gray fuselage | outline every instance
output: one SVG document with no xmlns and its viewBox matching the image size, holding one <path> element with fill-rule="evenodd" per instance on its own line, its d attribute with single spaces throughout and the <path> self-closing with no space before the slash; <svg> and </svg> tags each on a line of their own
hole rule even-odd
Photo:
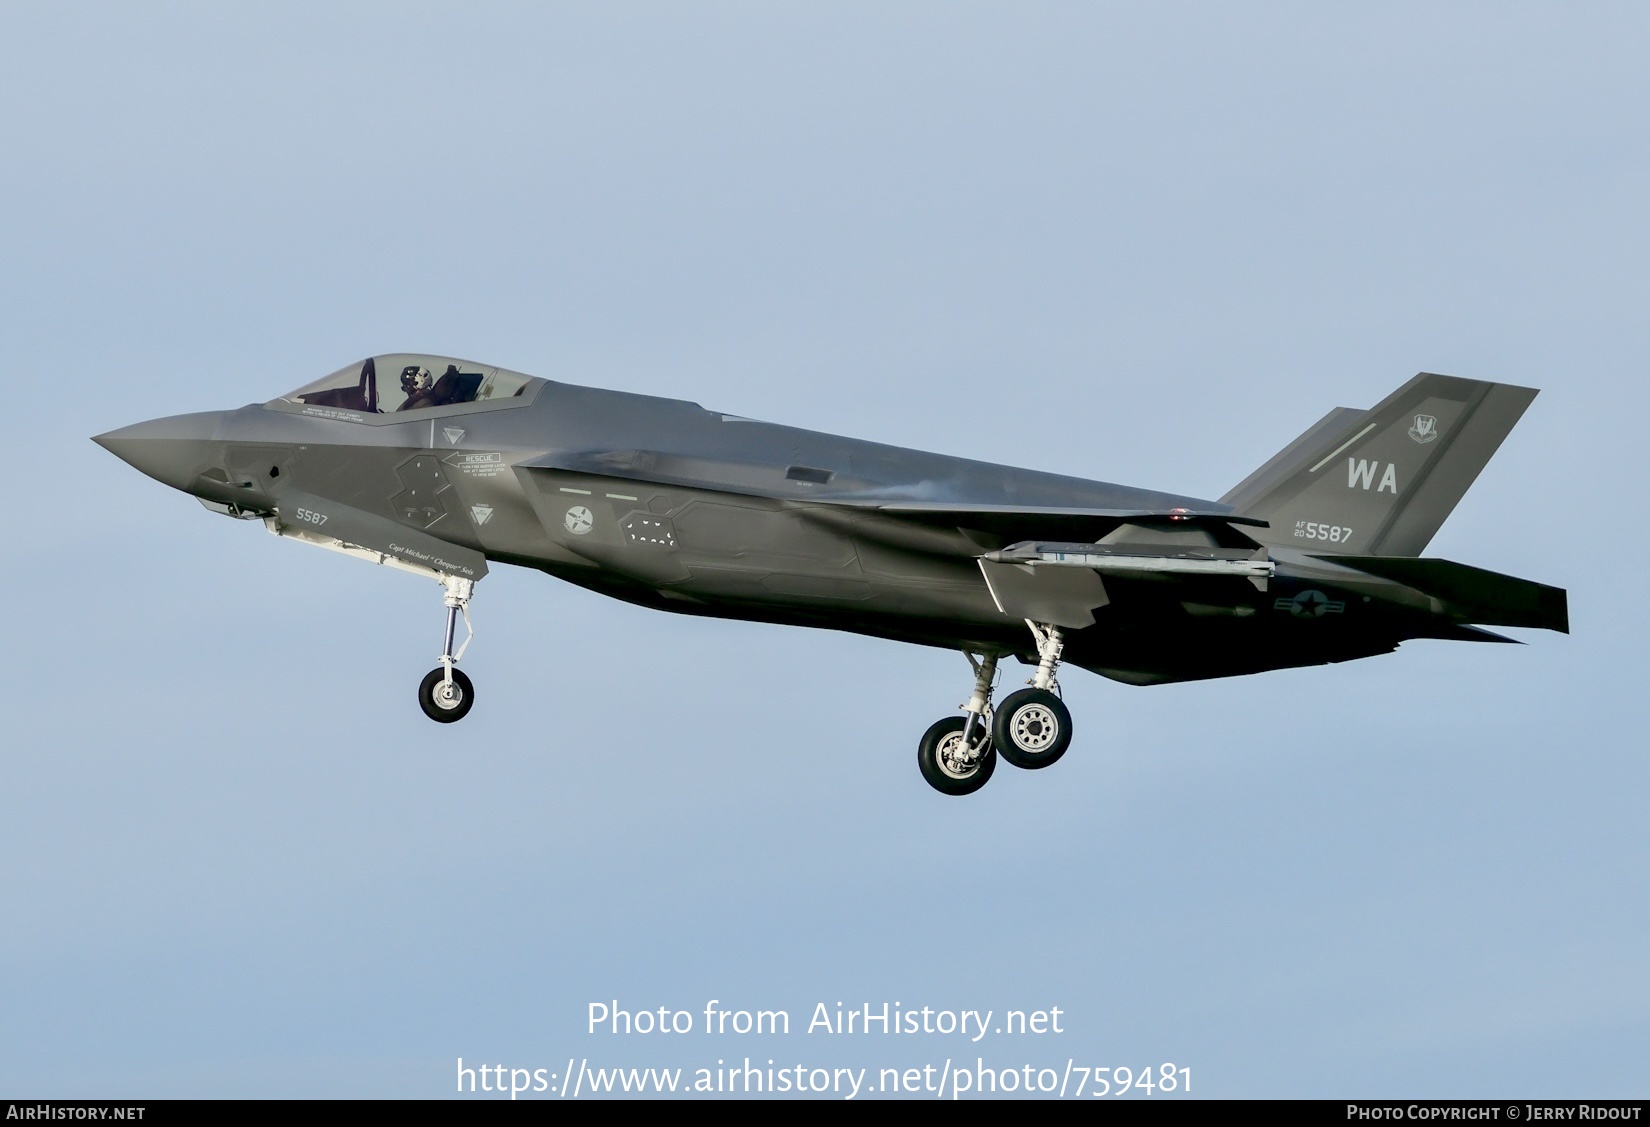
<svg viewBox="0 0 1650 1127">
<path fill-rule="evenodd" d="M 294 396 L 230 411 L 159 419 L 98 437 L 98 441 L 145 472 L 221 510 L 324 536 L 344 527 L 368 530 L 344 539 L 383 551 L 439 552 L 431 544 L 531 568 L 628 601 L 680 612 L 822 627 L 982 653 L 1035 655 L 1024 621 L 1002 610 L 982 575 L 981 557 L 1019 538 L 992 513 L 1049 512 L 1087 540 L 1216 543 L 1207 532 L 1058 515 L 1077 511 L 1231 511 L 1221 503 L 911 450 L 719 414 L 692 403 L 525 378 L 509 398 L 382 413 L 344 406 Z M 1416 591 L 1273 544 L 1279 569 L 1269 585 L 1218 578 L 1106 578 L 1109 600 L 1090 627 L 1070 634 L 1067 660 L 1109 676 L 1142 683 L 1331 661 L 1386 651 L 1407 637 L 1462 635 Z M 958 519 L 955 509 L 978 510 L 977 518 Z"/>
</svg>

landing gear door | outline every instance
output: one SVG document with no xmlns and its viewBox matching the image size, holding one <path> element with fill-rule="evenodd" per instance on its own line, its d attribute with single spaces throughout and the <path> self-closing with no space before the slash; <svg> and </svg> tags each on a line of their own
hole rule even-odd
<svg viewBox="0 0 1650 1127">
<path fill-rule="evenodd" d="M 1025 564 L 1000 563 L 981 559 L 979 565 L 999 609 L 1010 617 L 1079 630 L 1095 623 L 1093 610 L 1109 603 L 1109 597 L 1100 574 L 1086 568 L 1064 567 L 1035 567 Z"/>
<path fill-rule="evenodd" d="M 327 546 L 383 557 L 374 562 L 403 564 L 412 570 L 476 581 L 488 574 L 485 558 L 480 552 L 441 540 L 367 512 L 293 489 L 284 491 L 277 504 L 276 515 L 267 521 L 270 532 Z"/>
</svg>

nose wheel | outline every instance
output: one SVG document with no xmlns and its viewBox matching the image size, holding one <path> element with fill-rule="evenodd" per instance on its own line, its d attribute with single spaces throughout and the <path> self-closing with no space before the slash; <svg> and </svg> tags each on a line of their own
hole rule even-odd
<svg viewBox="0 0 1650 1127">
<path fill-rule="evenodd" d="M 470 679 L 461 671 L 444 666 L 428 672 L 419 686 L 418 697 L 420 706 L 426 716 L 439 723 L 453 723 L 467 715 L 474 702 L 474 690 Z"/>
<path fill-rule="evenodd" d="M 473 705 L 475 693 L 471 679 L 455 667 L 474 635 L 468 612 L 468 603 L 473 592 L 474 581 L 450 576 L 442 576 L 441 581 L 445 591 L 444 603 L 447 610 L 444 644 L 439 666 L 424 677 L 418 689 L 419 704 L 425 715 L 438 723 L 453 723 L 467 715 Z M 462 615 L 467 631 L 466 637 L 455 652 L 453 647 L 458 619 Z"/>
</svg>

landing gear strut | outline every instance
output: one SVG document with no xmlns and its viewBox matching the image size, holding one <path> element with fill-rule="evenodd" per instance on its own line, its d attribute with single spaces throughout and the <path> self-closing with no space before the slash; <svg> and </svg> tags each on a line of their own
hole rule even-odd
<svg viewBox="0 0 1650 1127">
<path fill-rule="evenodd" d="M 427 717 L 441 723 L 453 723 L 467 715 L 474 703 L 474 688 L 469 678 L 455 667 L 474 635 L 468 611 L 468 604 L 474 589 L 474 581 L 443 574 L 440 579 L 445 591 L 444 603 L 447 610 L 444 647 L 439 666 L 424 677 L 418 690 L 419 704 Z M 467 633 L 455 653 L 453 648 L 458 617 L 462 614 Z"/>
<path fill-rule="evenodd" d="M 1064 638 L 1059 626 L 1039 624 L 1027 619 L 1037 644 L 1040 662 L 1029 687 L 1010 694 L 995 713 L 992 734 L 993 744 L 1010 764 L 1025 769 L 1040 769 L 1055 763 L 1068 749 L 1072 733 L 1072 724 L 1069 712 L 1058 695 L 1057 671 L 1064 645 Z"/>
<path fill-rule="evenodd" d="M 968 795 L 984 786 L 994 772 L 996 760 L 990 732 L 990 702 L 998 658 L 992 653 L 977 659 L 973 654 L 966 654 L 975 672 L 975 685 L 968 702 L 962 706 L 965 717 L 948 717 L 932 724 L 919 743 L 918 764 L 924 779 L 937 790 L 948 795 Z"/>
<path fill-rule="evenodd" d="M 998 755 L 1017 768 L 1038 769 L 1054 764 L 1068 749 L 1072 733 L 1071 715 L 1058 694 L 1057 672 L 1066 642 L 1059 626 L 1026 620 L 1037 645 L 1039 665 L 1027 688 L 1011 693 L 994 711 L 991 702 L 998 656 L 966 654 L 975 672 L 974 690 L 963 708 L 964 716 L 946 718 L 929 727 L 918 747 L 919 768 L 928 784 L 945 794 L 964 795 L 980 789 L 993 773 Z"/>
</svg>

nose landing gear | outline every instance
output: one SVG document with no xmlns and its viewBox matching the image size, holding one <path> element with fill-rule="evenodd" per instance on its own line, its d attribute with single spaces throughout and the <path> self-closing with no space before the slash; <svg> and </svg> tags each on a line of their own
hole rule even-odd
<svg viewBox="0 0 1650 1127">
<path fill-rule="evenodd" d="M 474 698 L 473 685 L 465 673 L 445 666 L 430 671 L 420 684 L 418 694 L 421 710 L 431 719 L 440 723 L 451 723 L 463 718 L 471 708 Z"/>
<path fill-rule="evenodd" d="M 468 612 L 468 603 L 473 592 L 474 581 L 443 574 L 441 581 L 445 591 L 444 603 L 447 611 L 444 647 L 439 666 L 425 676 L 419 687 L 418 698 L 422 711 L 431 719 L 440 723 L 455 723 L 469 713 L 474 701 L 474 688 L 469 678 L 455 667 L 473 637 L 474 632 Z M 468 633 L 456 653 L 453 648 L 458 617 L 461 613 Z"/>
</svg>

